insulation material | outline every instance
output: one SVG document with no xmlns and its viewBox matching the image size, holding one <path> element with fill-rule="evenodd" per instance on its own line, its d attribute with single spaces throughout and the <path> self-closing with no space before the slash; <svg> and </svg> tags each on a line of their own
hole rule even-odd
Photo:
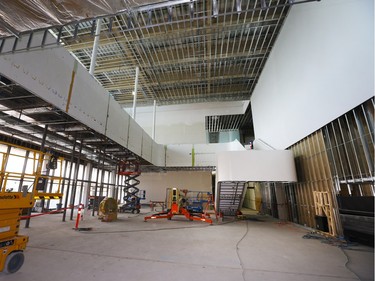
<svg viewBox="0 0 375 281">
<path fill-rule="evenodd" d="M 161 1 L 143 0 L 91 0 L 86 1 L 66 0 L 30 0 L 26 1 L 16 0 L 0 1 L 0 37 L 9 36 L 31 30 L 45 28 L 51 26 L 58 26 L 70 23 L 102 16 L 114 14 L 128 10 L 137 7 Z"/>
</svg>

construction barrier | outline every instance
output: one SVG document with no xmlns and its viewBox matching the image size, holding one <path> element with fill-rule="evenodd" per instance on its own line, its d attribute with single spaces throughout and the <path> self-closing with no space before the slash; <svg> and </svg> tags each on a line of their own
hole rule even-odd
<svg viewBox="0 0 375 281">
<path fill-rule="evenodd" d="M 30 215 L 25 216 L 21 216 L 20 219 L 22 220 L 29 219 L 29 218 L 41 216 L 50 214 L 61 213 L 65 210 L 72 209 L 78 207 L 78 205 L 76 206 L 70 206 L 66 208 L 62 208 L 57 210 L 46 212 Z"/>
<path fill-rule="evenodd" d="M 82 203 L 80 205 L 79 203 L 77 218 L 76 216 L 75 230 L 76 230 L 80 229 L 78 227 L 80 220 L 83 220 L 83 213 L 84 207 Z"/>
</svg>

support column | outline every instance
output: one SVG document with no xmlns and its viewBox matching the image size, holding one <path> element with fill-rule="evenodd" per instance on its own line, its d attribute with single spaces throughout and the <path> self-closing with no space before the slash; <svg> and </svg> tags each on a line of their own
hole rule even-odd
<svg viewBox="0 0 375 281">
<path fill-rule="evenodd" d="M 154 100 L 153 113 L 153 117 L 152 132 L 152 139 L 155 140 L 155 134 L 156 118 L 156 100 Z"/>
<path fill-rule="evenodd" d="M 89 73 L 94 76 L 95 66 L 96 65 L 97 51 L 99 43 L 101 27 L 101 20 L 100 18 L 96 20 L 96 29 L 94 42 L 93 47 L 92 55 L 90 64 L 90 68 Z"/>
<path fill-rule="evenodd" d="M 136 115 L 136 111 L 137 95 L 138 82 L 139 72 L 139 68 L 137 65 L 136 70 L 135 82 L 133 96 L 134 96 L 133 99 L 133 109 L 132 116 L 135 121 Z"/>
<path fill-rule="evenodd" d="M 283 184 L 281 183 L 275 183 L 275 192 L 277 204 L 278 212 L 278 218 L 283 221 L 287 221 L 288 220 L 288 216 L 287 201 Z"/>
<path fill-rule="evenodd" d="M 103 152 L 101 168 L 101 177 L 99 191 L 99 198 L 102 198 L 103 196 L 104 185 L 105 169 L 105 147 L 103 151 Z M 98 207 L 97 214 L 98 216 L 99 214 L 99 209 Z M 108 189 L 107 191 L 106 198 L 108 195 Z M 98 202 L 99 204 L 101 203 L 99 202 Z"/>
<path fill-rule="evenodd" d="M 95 209 L 97 203 L 98 207 L 100 202 L 96 202 L 100 200 L 99 199 L 97 194 L 98 188 L 99 175 L 100 169 L 100 165 L 102 154 L 100 150 L 98 153 L 99 155 L 97 164 L 96 179 L 95 184 L 94 197 L 92 209 L 92 216 L 95 216 L 95 211 L 99 211 Z"/>
<path fill-rule="evenodd" d="M 48 132 L 48 125 L 45 125 L 44 131 L 43 134 L 42 141 L 41 145 L 40 150 L 42 153 L 45 153 L 45 145 L 46 139 Z M 44 168 L 46 163 L 46 155 L 43 155 L 43 161 L 42 173 L 46 175 L 47 176 L 49 176 L 50 169 L 48 165 L 46 168 L 47 169 L 43 171 Z M 41 211 L 44 212 L 45 208 L 45 199 L 41 199 Z M 48 180 L 45 180 L 43 185 L 43 192 L 47 192 L 47 184 Z"/>
<path fill-rule="evenodd" d="M 89 202 L 88 202 L 90 194 L 90 184 L 92 175 L 92 171 L 93 167 L 92 163 L 88 162 L 86 165 L 86 170 L 84 180 L 83 191 L 83 200 L 82 200 L 85 207 L 86 209 L 87 207 Z"/>
<path fill-rule="evenodd" d="M 66 216 L 68 204 L 70 192 L 71 182 L 72 173 L 73 169 L 74 157 L 76 145 L 76 138 L 75 136 L 71 154 L 70 165 L 69 170 L 68 183 L 65 195 L 65 201 L 63 214 L 62 219 L 63 222 L 65 222 L 66 218 Z"/>
<path fill-rule="evenodd" d="M 80 204 L 84 204 L 84 208 L 86 206 L 84 202 L 85 201 L 83 197 L 83 191 L 84 181 L 86 169 L 86 164 L 85 162 L 82 166 L 82 169 L 81 180 L 79 180 L 80 184 L 79 189 L 79 194 L 78 203 Z M 78 181 L 77 184 L 78 186 Z"/>
<path fill-rule="evenodd" d="M 19 185 L 18 192 L 21 192 L 22 191 L 23 181 L 24 183 L 24 178 L 26 170 L 27 164 L 29 157 L 30 151 L 28 150 L 27 149 L 25 157 L 22 171 Z"/>
<path fill-rule="evenodd" d="M 77 187 L 78 176 L 80 163 L 81 156 L 82 156 L 83 141 L 81 138 L 80 142 L 79 151 L 75 167 L 73 178 L 72 192 L 71 196 L 71 200 L 70 204 L 71 206 L 75 206 L 76 195 Z M 70 220 L 73 220 L 74 207 L 72 207 L 70 211 Z M 80 204 L 80 202 L 77 203 Z"/>
<path fill-rule="evenodd" d="M 121 200 L 120 193 L 119 195 L 119 190 L 121 190 L 120 185 L 120 176 L 117 172 L 117 170 L 115 176 L 116 184 L 115 195 L 116 201 L 117 199 L 119 203 Z"/>
<path fill-rule="evenodd" d="M 110 187 L 108 197 L 111 197 L 116 199 L 117 201 L 116 194 L 116 187 L 117 189 L 116 182 L 116 170 L 113 170 L 110 175 L 110 177 L 109 181 Z"/>
<path fill-rule="evenodd" d="M 63 195 L 65 191 L 65 186 L 67 179 L 66 177 L 68 168 L 68 162 L 69 161 L 65 160 L 62 162 L 66 164 L 63 165 L 65 165 L 64 170 L 63 179 L 61 187 L 61 192 Z M 63 205 L 63 198 L 61 198 L 60 197 L 59 202 L 57 206 L 60 206 L 57 208 L 61 209 Z"/>
</svg>

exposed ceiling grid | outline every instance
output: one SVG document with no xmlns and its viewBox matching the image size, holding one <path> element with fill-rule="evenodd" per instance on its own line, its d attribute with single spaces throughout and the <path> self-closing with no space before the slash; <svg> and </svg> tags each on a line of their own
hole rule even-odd
<svg viewBox="0 0 375 281">
<path fill-rule="evenodd" d="M 92 1 L 75 1 L 69 18 L 60 18 L 52 13 L 61 10 L 39 11 L 37 18 L 30 19 L 31 24 L 27 27 L 28 18 L 20 23 L 13 21 L 21 16 L 7 17 L 17 10 L 11 8 L 19 2 L 0 3 L 0 37 L 6 37 L 10 34 L 30 34 L 29 40 L 35 30 L 43 30 L 53 32 L 58 40 L 53 44 L 61 44 L 66 48 L 89 70 L 95 35 L 96 25 L 101 17 L 101 29 L 95 73 L 96 78 L 120 104 L 127 108 L 132 106 L 136 66 L 140 68 L 137 106 L 153 105 L 154 100 L 160 105 L 180 104 L 206 102 L 249 100 L 289 10 L 291 5 L 315 1 L 309 0 L 176 0 L 169 1 L 153 0 L 125 0 L 116 2 L 118 6 L 112 7 L 105 1 L 98 1 L 92 6 Z M 49 132 L 46 145 L 57 149 L 65 153 L 71 153 L 74 141 L 83 142 L 83 153 L 88 157 L 106 152 L 105 165 L 115 165 L 117 157 L 133 156 L 131 152 L 78 122 L 60 110 L 38 98 L 19 86 L 0 76 L 0 123 L 1 139 L 7 136 L 40 146 L 44 131 L 47 124 Z M 252 124 L 250 104 L 244 115 L 206 116 L 206 129 L 215 139 L 221 131 L 244 129 L 251 130 Z M 71 2 L 62 0 L 50 5 L 70 5 Z M 87 9 L 88 19 L 76 12 Z M 39 2 L 35 0 L 31 2 L 35 10 L 40 8 Z M 0 43 L 0 54 L 4 43 L 3 39 Z M 2 15 L 12 21 L 6 23 Z M 27 7 L 22 4 L 27 15 Z"/>
<path fill-rule="evenodd" d="M 228 0 L 216 1 L 208 0 L 206 1 L 178 1 L 176 5 L 158 7 L 123 13 L 110 18 L 103 18 L 95 74 L 96 78 L 115 98 L 121 104 L 128 107 L 132 106 L 135 71 L 136 66 L 140 67 L 138 105 L 152 105 L 155 99 L 158 105 L 219 101 L 248 100 L 275 39 L 289 8 L 287 0 L 276 0 L 268 1 L 269 9 L 261 9 L 261 1 L 244 1 Z M 80 23 L 77 29 L 76 25 L 66 26 L 62 33 L 61 39 L 66 47 L 89 69 L 94 37 L 92 23 Z M 215 12 L 211 5 L 215 4 Z"/>
</svg>

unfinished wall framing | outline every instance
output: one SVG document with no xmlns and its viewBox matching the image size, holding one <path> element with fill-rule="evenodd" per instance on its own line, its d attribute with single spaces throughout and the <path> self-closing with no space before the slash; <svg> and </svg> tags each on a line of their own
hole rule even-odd
<svg viewBox="0 0 375 281">
<path fill-rule="evenodd" d="M 293 188 L 295 193 L 295 204 L 299 215 L 297 221 L 300 224 L 314 228 L 316 227 L 315 216 L 316 215 L 314 200 L 314 191 L 327 192 L 331 198 L 332 203 L 335 196 L 334 184 L 324 141 L 322 130 L 318 130 L 306 138 L 291 147 L 291 149 L 295 156 L 298 178 L 298 182 L 295 184 L 291 184 L 289 188 Z M 330 229 L 337 229 L 340 233 L 340 228 L 338 221 L 337 206 L 333 205 L 331 212 L 335 219 L 333 220 L 334 224 Z M 332 234 L 336 234 L 335 230 Z"/>
<path fill-rule="evenodd" d="M 282 188 L 287 198 L 288 212 L 288 220 L 308 227 L 317 228 L 316 215 L 323 215 L 316 213 L 317 204 L 314 199 L 314 192 L 327 194 L 330 204 L 328 213 L 333 217 L 328 218 L 329 228 L 329 233 L 335 236 L 344 234 L 347 226 L 341 221 L 349 215 L 339 206 L 342 198 L 362 198 L 373 202 L 374 194 L 374 110 L 374 98 L 371 98 L 290 147 L 294 154 L 298 178 L 298 182 L 291 184 L 283 184 Z M 277 208 L 278 204 L 276 196 L 272 196 L 278 186 L 274 183 L 266 184 L 262 191 L 263 201 L 263 208 L 265 213 L 269 213 L 278 218 Z M 358 210 L 352 210 L 356 215 L 350 217 L 351 223 L 355 221 L 359 225 L 365 221 L 367 230 L 371 224 L 371 211 L 362 211 L 358 216 Z M 372 212 L 372 229 L 373 227 L 373 210 Z"/>
</svg>

